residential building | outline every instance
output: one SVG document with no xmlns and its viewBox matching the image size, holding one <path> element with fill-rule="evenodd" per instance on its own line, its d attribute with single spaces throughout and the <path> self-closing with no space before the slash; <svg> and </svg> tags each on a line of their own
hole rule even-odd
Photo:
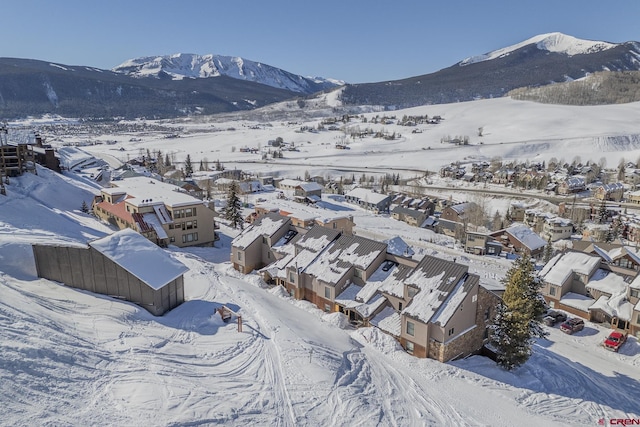
<svg viewBox="0 0 640 427">
<path fill-rule="evenodd" d="M 544 240 L 553 242 L 564 239 L 569 239 L 573 235 L 574 227 L 571 220 L 559 217 L 545 217 L 540 236 Z"/>
<path fill-rule="evenodd" d="M 419 210 L 398 205 L 391 210 L 391 216 L 395 219 L 406 223 L 413 226 L 421 226 L 427 218 L 429 216 L 427 212 Z"/>
<path fill-rule="evenodd" d="M 384 212 L 389 212 L 391 201 L 391 196 L 378 193 L 368 189 L 362 188 L 356 188 L 345 194 L 345 200 L 349 203 L 357 205 L 364 209 L 372 211 L 375 213 Z"/>
<path fill-rule="evenodd" d="M 490 236 L 493 237 L 502 244 L 505 250 L 515 254 L 525 254 L 535 259 L 540 258 L 542 255 L 547 242 L 525 225 L 516 223 L 505 229 L 490 233 Z"/>
<path fill-rule="evenodd" d="M 622 200 L 624 195 L 624 184 L 620 182 L 608 184 L 603 184 L 599 186 L 594 190 L 593 195 L 596 199 L 606 201 L 614 201 L 618 202 Z"/>
<path fill-rule="evenodd" d="M 542 295 L 551 307 L 563 310 L 591 321 L 603 323 L 624 331 L 632 331 L 636 303 L 630 297 L 635 294 L 633 286 L 629 284 L 632 280 L 632 276 L 625 275 L 610 268 L 599 256 L 573 251 L 569 251 L 557 255 L 548 262 L 540 273 L 543 284 L 541 291 Z M 637 279 L 633 279 L 633 283 L 637 283 Z"/>
<path fill-rule="evenodd" d="M 216 238 L 215 233 L 214 211 L 204 202 L 182 191 L 176 186 L 146 177 L 131 177 L 111 183 L 111 187 L 102 189 L 100 195 L 93 200 L 93 211 L 96 216 L 120 229 L 130 228 L 138 232 L 153 242 L 164 247 L 170 244 L 180 247 L 200 245 L 212 245 Z"/>
<path fill-rule="evenodd" d="M 291 230 L 291 220 L 288 218 L 276 213 L 270 213 L 255 220 L 254 224 L 248 227 L 231 242 L 231 260 L 233 267 L 240 272 L 246 274 L 263 267 L 275 261 L 271 248 Z"/>
</svg>

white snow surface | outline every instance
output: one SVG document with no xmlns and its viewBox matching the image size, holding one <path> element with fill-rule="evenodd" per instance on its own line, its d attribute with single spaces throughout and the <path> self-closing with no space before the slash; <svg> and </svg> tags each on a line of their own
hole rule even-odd
<svg viewBox="0 0 640 427">
<path fill-rule="evenodd" d="M 30 244 L 37 242 L 85 245 L 114 231 L 79 209 L 83 200 L 89 203 L 99 189 L 82 174 L 58 175 L 38 167 L 38 174 L 12 178 L 5 196 L 0 196 L 0 392 L 2 425 L 189 425 L 372 426 L 594 426 L 601 420 L 640 418 L 640 346 L 633 336 L 614 354 L 600 346 L 610 329 L 587 321 L 585 329 L 571 336 L 549 327 L 549 338 L 537 341 L 531 360 L 514 372 L 505 372 L 488 359 L 477 356 L 445 364 L 407 355 L 393 338 L 376 328 L 349 329 L 341 315 L 325 315 L 309 302 L 290 299 L 282 288 L 268 289 L 256 275 L 241 275 L 229 266 L 230 242 L 238 232 L 221 225 L 221 240 L 212 248 L 171 249 L 172 255 L 190 269 L 185 274 L 185 303 L 160 318 L 135 305 L 37 278 Z M 513 159 L 563 157 L 569 162 L 579 152 L 583 160 L 605 158 L 615 166 L 622 154 L 635 161 L 640 151 L 622 136 L 636 133 L 640 103 L 601 107 L 549 106 L 499 99 L 451 105 L 419 107 L 394 114 L 443 114 L 444 122 L 417 135 L 404 131 L 401 141 L 354 141 L 349 151 L 333 149 L 334 133 L 299 134 L 290 126 L 275 121 L 259 130 L 248 129 L 254 122 L 223 121 L 180 123 L 188 130 L 183 137 L 169 140 L 160 135 L 141 135 L 141 142 L 129 143 L 130 134 L 103 135 L 118 142 L 115 146 L 99 145 L 84 148 L 101 157 L 135 157 L 142 148 L 174 153 L 178 159 L 187 153 L 220 160 L 228 166 L 246 160 L 248 155 L 229 148 L 263 142 L 280 136 L 301 146 L 300 151 L 288 153 L 282 163 L 256 163 L 254 171 L 296 177 L 315 167 L 333 175 L 337 167 L 393 168 L 398 167 L 434 168 L 462 158 L 489 159 L 495 155 Z M 497 286 L 510 261 L 457 253 L 449 239 L 348 205 L 338 196 L 326 196 L 315 208 L 353 213 L 357 233 L 382 241 L 398 236 L 413 247 L 417 256 L 428 254 L 467 263 L 483 285 Z M 443 134 L 471 134 L 481 125 L 485 126 L 484 146 L 446 147 L 438 142 Z M 400 317 L 387 308 L 374 320 L 382 329 L 400 334 Z M 214 311 L 223 303 L 243 316 L 243 331 L 238 333 L 235 321 L 224 323 Z M 491 212 L 509 206 L 509 200 L 489 198 Z M 441 195 L 463 201 L 465 193 L 452 186 Z M 71 132 L 66 140 L 82 139 Z M 294 202 L 279 200 L 285 208 Z"/>
</svg>

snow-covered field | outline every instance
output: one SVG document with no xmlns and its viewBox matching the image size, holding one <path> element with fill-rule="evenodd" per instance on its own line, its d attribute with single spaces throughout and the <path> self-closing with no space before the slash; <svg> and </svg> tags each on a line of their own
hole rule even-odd
<svg viewBox="0 0 640 427">
<path fill-rule="evenodd" d="M 39 169 L 39 174 L 13 179 L 0 200 L 0 415 L 2 425 L 309 425 L 397 425 L 506 426 L 597 425 L 600 419 L 640 419 L 640 345 L 633 337 L 615 354 L 601 348 L 607 329 L 589 322 L 584 330 L 570 337 L 551 327 L 548 339 L 538 341 L 531 361 L 514 372 L 503 372 L 491 360 L 476 356 L 447 364 L 411 357 L 392 338 L 374 329 L 345 329 L 339 314 L 326 315 L 305 302 L 292 300 L 277 289 L 267 289 L 255 275 L 241 276 L 228 263 L 230 241 L 236 232 L 222 226 L 222 237 L 215 248 L 172 249 L 172 254 L 190 268 L 185 277 L 185 303 L 162 317 L 154 317 L 136 305 L 65 287 L 36 277 L 30 245 L 35 242 L 82 243 L 109 233 L 110 229 L 79 210 L 83 199 L 89 203 L 96 190 L 86 179 L 71 173 L 61 176 Z M 155 134 L 130 143 L 131 135 L 102 135 L 118 144 L 90 146 L 92 152 L 118 158 L 124 155 L 137 156 L 141 148 L 170 150 L 199 160 L 199 155 L 237 165 L 252 155 L 237 150 L 281 136 L 305 148 L 287 154 L 286 164 L 243 164 L 241 168 L 302 176 L 312 163 L 331 174 L 343 167 L 421 169 L 471 156 L 525 158 L 529 156 L 594 159 L 605 156 L 613 166 L 623 154 L 634 161 L 640 151 L 606 151 L 595 142 L 639 133 L 636 119 L 640 104 L 605 107 L 571 107 L 543 106 L 502 99 L 454 105 L 423 107 L 420 112 L 445 116 L 441 124 L 395 142 L 374 140 L 350 143 L 353 149 L 340 152 L 332 147 L 340 133 L 298 134 L 294 125 L 275 123 L 257 130 L 236 122 L 234 131 L 197 131 L 214 123 L 185 124 L 191 131 L 171 140 Z M 352 210 L 359 234 L 380 239 L 401 236 L 419 253 L 436 253 L 466 262 L 488 287 L 497 286 L 508 265 L 506 260 L 461 256 L 448 239 L 398 223 L 384 215 L 373 216 L 343 204 L 339 198 L 325 197 L 319 211 Z M 468 147 L 439 147 L 442 134 L 472 134 L 484 125 L 484 144 Z M 243 315 L 243 331 L 238 333 L 236 323 L 223 323 L 214 310 L 224 303 Z M 232 123 L 215 123 L 215 127 L 228 128 Z M 394 115 L 417 114 L 402 110 Z M 421 150 L 428 143 L 433 150 Z"/>
</svg>

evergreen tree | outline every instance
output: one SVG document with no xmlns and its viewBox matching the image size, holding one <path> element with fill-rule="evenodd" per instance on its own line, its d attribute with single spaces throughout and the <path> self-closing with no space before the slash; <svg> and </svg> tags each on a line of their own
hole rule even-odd
<svg viewBox="0 0 640 427">
<path fill-rule="evenodd" d="M 239 189 L 237 184 L 234 180 L 230 186 L 228 191 L 227 198 L 227 204 L 224 211 L 224 216 L 226 220 L 230 221 L 231 225 L 234 229 L 238 228 L 243 229 L 244 220 L 242 216 L 242 205 L 240 199 L 238 195 Z"/>
<path fill-rule="evenodd" d="M 89 213 L 89 209 L 87 204 L 83 199 L 81 207 L 81 211 L 84 213 Z"/>
<path fill-rule="evenodd" d="M 191 177 L 193 173 L 193 166 L 191 162 L 191 159 L 189 154 L 188 153 L 185 160 L 184 173 L 186 177 Z"/>
<path fill-rule="evenodd" d="M 203 161 L 201 159 L 199 166 L 199 171 L 205 171 L 205 169 Z"/>
<path fill-rule="evenodd" d="M 505 285 L 505 292 L 503 296 L 503 302 L 499 308 L 496 318 L 492 326 L 493 333 L 491 340 L 497 351 L 497 363 L 505 369 L 510 370 L 522 365 L 528 360 L 531 355 L 534 338 L 546 336 L 539 319 L 545 311 L 545 306 L 539 292 L 541 283 L 535 275 L 533 263 L 527 255 L 516 260 L 513 265 L 507 272 L 503 281 Z"/>
<path fill-rule="evenodd" d="M 551 240 L 551 236 L 549 236 L 547 243 L 545 247 L 544 252 L 543 259 L 545 263 L 549 262 L 549 261 L 553 255 L 553 249 Z"/>
<path fill-rule="evenodd" d="M 171 163 L 170 158 L 168 152 L 167 154 L 166 152 L 165 157 L 164 165 L 167 167 L 171 166 Z"/>
<path fill-rule="evenodd" d="M 606 223 L 608 218 L 608 213 L 605 201 L 603 200 L 601 204 L 600 208 L 598 212 L 598 222 L 601 224 Z"/>
</svg>

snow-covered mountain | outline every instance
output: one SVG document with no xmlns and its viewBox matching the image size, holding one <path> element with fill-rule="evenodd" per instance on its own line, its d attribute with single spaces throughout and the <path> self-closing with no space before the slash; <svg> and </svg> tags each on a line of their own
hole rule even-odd
<svg viewBox="0 0 640 427">
<path fill-rule="evenodd" d="M 187 78 L 206 78 L 223 76 L 260 83 L 277 88 L 308 94 L 342 85 L 345 82 L 317 77 L 303 77 L 266 64 L 237 57 L 208 54 L 204 55 L 179 53 L 172 55 L 143 57 L 127 60 L 111 70 L 136 77 L 143 77 L 170 78 L 174 80 L 181 80 Z"/>
<path fill-rule="evenodd" d="M 357 105 L 370 104 L 396 109 L 431 104 L 439 104 L 505 96 L 511 90 L 524 87 L 536 87 L 580 79 L 591 73 L 603 71 L 640 71 L 640 43 L 633 41 L 616 44 L 600 41 L 583 40 L 560 33 L 550 33 L 536 36 L 519 43 L 483 54 L 467 58 L 447 68 L 432 73 L 396 81 L 351 85 L 346 85 L 342 99 L 345 105 Z"/>
<path fill-rule="evenodd" d="M 533 44 L 538 49 L 550 52 L 559 53 L 569 56 L 584 54 L 589 54 L 599 52 L 616 47 L 619 45 L 601 41 L 593 41 L 580 39 L 557 32 L 534 36 L 524 41 L 504 48 L 498 49 L 482 55 L 472 56 L 461 61 L 458 65 L 465 65 L 507 56 L 519 49 Z"/>
</svg>

